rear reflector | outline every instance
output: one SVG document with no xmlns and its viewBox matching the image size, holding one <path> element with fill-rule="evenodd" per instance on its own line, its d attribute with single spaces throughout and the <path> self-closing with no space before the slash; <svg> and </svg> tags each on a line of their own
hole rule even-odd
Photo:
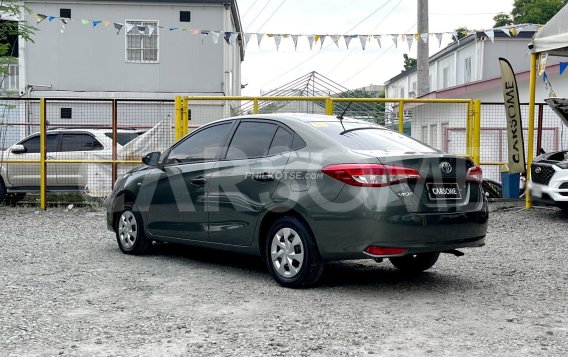
<svg viewBox="0 0 568 357">
<path fill-rule="evenodd" d="M 327 166 L 322 169 L 323 173 L 340 181 L 352 186 L 375 187 L 381 187 L 401 182 L 412 180 L 416 180 L 420 178 L 418 171 L 414 169 L 403 167 L 382 165 L 378 164 L 336 164 Z"/>
<path fill-rule="evenodd" d="M 382 256 L 399 255 L 404 254 L 407 250 L 403 248 L 392 248 L 373 246 L 368 246 L 364 251 L 369 254 L 375 256 Z"/>
<path fill-rule="evenodd" d="M 480 167 L 476 166 L 474 166 L 469 169 L 467 173 L 467 180 L 472 181 L 481 182 L 482 180 L 482 171 Z"/>
</svg>

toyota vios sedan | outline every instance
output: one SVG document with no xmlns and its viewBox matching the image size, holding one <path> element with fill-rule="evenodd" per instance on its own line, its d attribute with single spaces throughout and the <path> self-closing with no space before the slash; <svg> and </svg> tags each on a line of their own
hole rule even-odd
<svg viewBox="0 0 568 357">
<path fill-rule="evenodd" d="M 457 248 L 484 246 L 488 217 L 487 202 L 481 187 L 482 171 L 468 158 L 448 155 L 408 137 L 368 122 L 331 116 L 300 114 L 275 114 L 238 117 L 219 120 L 192 132 L 165 152 L 148 154 L 143 161 L 145 165 L 134 170 L 117 181 L 109 201 L 107 219 L 109 229 L 114 231 L 120 249 L 127 254 L 147 253 L 154 241 L 181 243 L 261 256 L 275 280 L 285 287 L 305 287 L 315 284 L 321 276 L 325 262 L 335 260 L 388 258 L 395 267 L 405 272 L 421 272 L 433 266 L 441 253 L 462 254 Z"/>
</svg>

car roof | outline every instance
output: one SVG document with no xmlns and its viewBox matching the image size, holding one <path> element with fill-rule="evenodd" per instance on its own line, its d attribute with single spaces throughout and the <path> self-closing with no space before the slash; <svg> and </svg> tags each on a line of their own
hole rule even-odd
<svg viewBox="0 0 568 357">
<path fill-rule="evenodd" d="M 212 122 L 215 123 L 229 120 L 242 119 L 271 119 L 280 121 L 284 123 L 291 122 L 303 123 L 320 122 L 340 122 L 337 116 L 333 115 L 298 113 L 277 113 L 273 114 L 261 114 L 245 115 L 222 119 Z M 343 122 L 348 123 L 372 125 L 379 125 L 362 120 L 347 117 L 343 117 Z"/>
</svg>

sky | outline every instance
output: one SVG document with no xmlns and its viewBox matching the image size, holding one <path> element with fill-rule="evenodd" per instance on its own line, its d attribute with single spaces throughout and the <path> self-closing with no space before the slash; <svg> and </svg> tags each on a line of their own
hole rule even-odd
<svg viewBox="0 0 568 357">
<path fill-rule="evenodd" d="M 296 52 L 291 38 L 283 38 L 278 52 L 273 39 L 265 36 L 259 49 L 254 36 L 248 44 L 242 68 L 243 95 L 259 95 L 261 90 L 274 89 L 310 72 L 315 71 L 350 89 L 360 88 L 372 84 L 382 84 L 403 70 L 403 54 L 407 53 L 411 57 L 416 57 L 416 43 L 409 52 L 407 43 L 399 43 L 396 48 L 392 41 L 383 41 L 381 49 L 373 39 L 363 51 L 358 40 L 353 40 L 347 50 L 342 39 L 338 48 L 328 36 L 321 50 L 319 44 L 310 50 L 307 38 L 300 38 Z M 286 34 L 372 34 L 417 33 L 417 0 L 237 0 L 244 32 Z M 429 32 L 451 32 L 460 27 L 466 27 L 472 30 L 492 29 L 494 15 L 500 12 L 511 13 L 514 0 L 429 0 Z M 437 52 L 451 41 L 449 36 L 444 36 L 441 48 L 435 38 L 430 38 L 430 56 Z"/>
</svg>

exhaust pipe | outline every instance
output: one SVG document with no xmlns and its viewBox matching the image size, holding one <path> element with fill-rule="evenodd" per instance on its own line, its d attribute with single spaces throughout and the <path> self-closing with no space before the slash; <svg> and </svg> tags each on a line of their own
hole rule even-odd
<svg viewBox="0 0 568 357">
<path fill-rule="evenodd" d="M 448 254 L 453 254 L 454 256 L 459 257 L 464 255 L 464 253 L 456 249 L 451 249 L 453 250 L 447 250 L 442 252 Z"/>
</svg>

